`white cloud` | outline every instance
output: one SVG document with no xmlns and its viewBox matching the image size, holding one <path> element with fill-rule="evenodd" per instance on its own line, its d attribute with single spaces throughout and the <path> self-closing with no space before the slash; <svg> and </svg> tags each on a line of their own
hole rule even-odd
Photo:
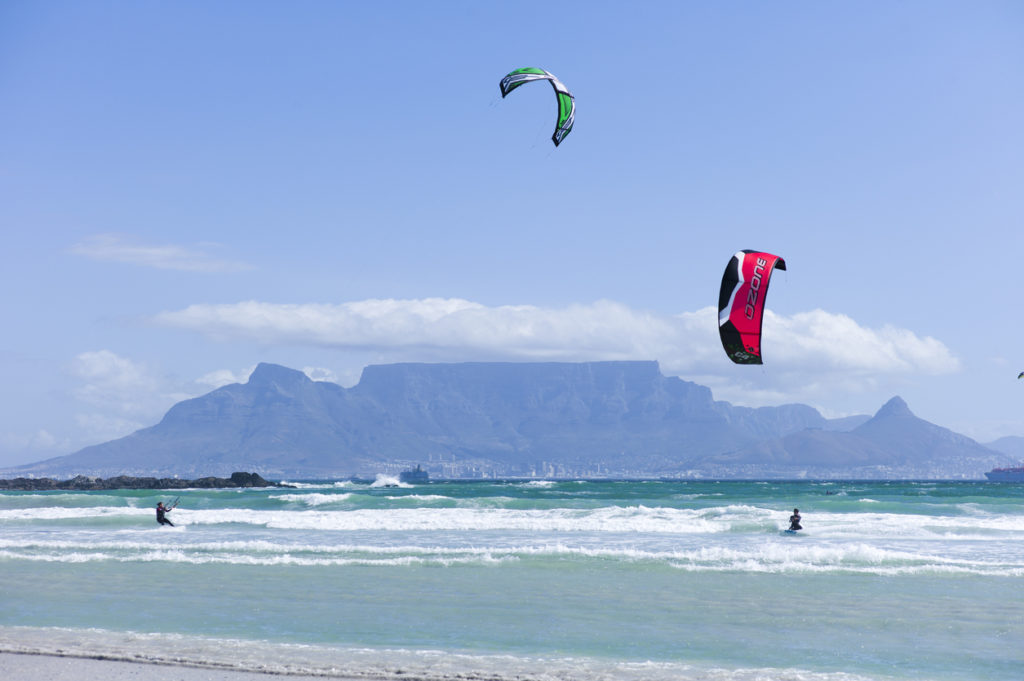
<svg viewBox="0 0 1024 681">
<path fill-rule="evenodd" d="M 97 260 L 126 263 L 159 269 L 210 272 L 230 272 L 251 269 L 248 264 L 221 259 L 203 250 L 213 245 L 202 245 L 198 248 L 188 248 L 172 244 L 152 245 L 132 243 L 124 236 L 113 234 L 101 234 L 90 237 L 71 247 L 70 252 Z"/>
<path fill-rule="evenodd" d="M 192 329 L 220 339 L 252 339 L 271 344 L 294 344 L 360 349 L 427 350 L 457 357 L 466 353 L 539 359 L 632 358 L 652 351 L 673 333 L 674 319 L 633 311 L 622 305 L 606 301 L 560 309 L 548 309 L 531 306 L 505 306 L 492 308 L 460 299 L 427 299 L 419 300 L 370 300 L 337 305 L 317 304 L 274 304 L 252 301 L 229 305 L 194 305 L 180 311 L 160 313 L 154 321 L 167 326 Z"/>
<path fill-rule="evenodd" d="M 106 350 L 80 353 L 71 365 L 72 373 L 84 382 L 74 392 L 74 396 L 81 401 L 91 405 L 114 409 L 124 414 L 130 414 L 147 411 L 146 400 L 140 400 L 141 396 L 151 395 L 157 387 L 156 379 L 152 377 L 144 366 Z"/>
<path fill-rule="evenodd" d="M 302 370 L 304 374 L 312 380 L 319 382 L 325 382 L 338 383 L 338 377 L 336 373 L 330 369 L 319 367 L 304 367 Z"/>
<path fill-rule="evenodd" d="M 746 404 L 766 404 L 809 399 L 839 390 L 862 392 L 876 388 L 887 377 L 944 374 L 959 370 L 959 361 L 942 342 L 898 327 L 867 328 L 845 315 L 816 310 L 785 316 L 767 312 L 764 324 L 765 365 L 759 368 L 734 366 L 723 354 L 717 332 L 717 310 L 712 307 L 672 316 L 636 310 L 609 300 L 554 309 L 526 305 L 491 307 L 465 300 L 431 298 L 415 300 L 369 300 L 340 304 L 276 304 L 253 301 L 221 305 L 195 305 L 155 316 L 157 324 L 193 330 L 218 339 L 373 351 L 383 361 L 464 361 L 468 359 L 557 361 L 658 360 L 666 374 L 679 375 L 714 388 L 716 397 Z"/>
<path fill-rule="evenodd" d="M 71 393 L 84 407 L 75 417 L 78 426 L 88 440 L 99 441 L 120 437 L 157 422 L 171 405 L 179 401 L 196 395 L 194 390 L 185 389 L 153 371 L 150 367 L 119 355 L 109 350 L 82 352 L 73 361 L 70 368 L 72 375 L 81 382 Z"/>
<path fill-rule="evenodd" d="M 255 369 L 255 365 L 239 372 L 235 372 L 228 369 L 223 369 L 210 372 L 195 380 L 196 383 L 211 390 L 235 383 L 245 383 L 250 375 Z"/>
<path fill-rule="evenodd" d="M 959 362 L 942 343 L 931 337 L 920 338 L 911 331 L 887 325 L 877 330 L 863 327 L 846 315 L 829 313 L 819 309 L 785 318 L 770 311 L 766 312 L 763 332 L 769 338 L 773 338 L 779 360 L 785 362 L 813 362 L 818 365 L 881 373 L 904 372 L 922 372 L 930 374 L 948 373 L 959 369 Z"/>
<path fill-rule="evenodd" d="M 83 440 L 91 443 L 108 441 L 122 437 L 142 428 L 154 424 L 123 418 L 116 415 L 94 411 L 75 414 L 75 423 L 79 431 L 79 435 Z"/>
<path fill-rule="evenodd" d="M 58 438 L 45 429 L 39 429 L 31 433 L 4 433 L 0 438 L 0 443 L 6 449 L 13 449 L 22 450 L 34 453 L 58 451 L 62 447 L 66 446 L 67 442 Z"/>
<path fill-rule="evenodd" d="M 253 365 L 241 371 L 233 371 L 229 369 L 223 369 L 210 372 L 196 379 L 195 383 L 211 390 L 232 384 L 241 383 L 246 383 L 257 366 Z M 332 369 L 319 367 L 303 367 L 302 372 L 313 381 L 337 382 L 337 375 Z"/>
</svg>

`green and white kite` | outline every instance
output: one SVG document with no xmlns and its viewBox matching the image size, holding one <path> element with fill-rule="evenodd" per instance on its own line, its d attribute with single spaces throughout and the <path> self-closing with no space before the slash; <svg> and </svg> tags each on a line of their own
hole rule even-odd
<svg viewBox="0 0 1024 681">
<path fill-rule="evenodd" d="M 554 89 L 558 105 L 558 117 L 555 131 L 551 139 L 557 147 L 573 128 L 575 111 L 574 98 L 565 86 L 552 74 L 540 68 L 527 67 L 514 70 L 503 78 L 500 83 L 500 87 L 503 98 L 518 87 L 526 83 L 539 80 L 548 80 Z"/>
</svg>

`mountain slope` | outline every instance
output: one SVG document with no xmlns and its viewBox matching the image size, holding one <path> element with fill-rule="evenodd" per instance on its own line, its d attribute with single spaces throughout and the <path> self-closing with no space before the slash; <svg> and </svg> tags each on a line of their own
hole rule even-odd
<svg viewBox="0 0 1024 681">
<path fill-rule="evenodd" d="M 1007 436 L 985 444 L 986 447 L 1004 453 L 1018 461 L 1024 460 L 1024 437 L 1016 436 Z"/>
<path fill-rule="evenodd" d="M 300 372 L 273 364 L 260 364 L 245 384 L 232 384 L 173 406 L 158 424 L 113 441 L 85 448 L 73 454 L 13 469 L 19 475 L 224 475 L 236 470 L 253 470 L 271 478 L 369 476 L 422 462 L 434 475 L 675 475 L 789 477 L 813 470 L 819 475 L 882 474 L 927 470 L 976 476 L 1007 458 L 962 436 L 916 418 L 898 397 L 873 416 L 829 421 L 805 404 L 751 409 L 713 400 L 709 388 L 661 374 L 656 362 L 599 362 L 595 363 L 511 363 L 399 364 L 366 367 L 358 385 L 348 389 L 330 383 L 314 382 Z"/>
<path fill-rule="evenodd" d="M 736 466 L 758 464 L 767 468 L 801 468 L 801 473 L 814 477 L 832 477 L 840 470 L 845 477 L 903 477 L 916 478 L 981 477 L 984 471 L 1008 461 L 1004 454 L 985 447 L 966 437 L 916 417 L 901 398 L 893 397 L 872 418 L 848 432 L 829 432 L 818 430 L 805 430 L 762 442 L 734 453 L 712 459 Z"/>
</svg>

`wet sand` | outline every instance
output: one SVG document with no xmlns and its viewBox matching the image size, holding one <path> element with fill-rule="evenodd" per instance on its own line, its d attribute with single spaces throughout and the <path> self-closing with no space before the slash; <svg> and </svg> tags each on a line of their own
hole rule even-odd
<svg viewBox="0 0 1024 681">
<path fill-rule="evenodd" d="M 337 675 L 319 675 L 315 676 L 205 668 L 201 667 L 88 658 L 39 654 L 0 653 L 0 678 L 22 681 L 270 681 L 277 679 L 292 681 L 322 681 L 326 679 L 350 679 L 354 678 Z"/>
</svg>

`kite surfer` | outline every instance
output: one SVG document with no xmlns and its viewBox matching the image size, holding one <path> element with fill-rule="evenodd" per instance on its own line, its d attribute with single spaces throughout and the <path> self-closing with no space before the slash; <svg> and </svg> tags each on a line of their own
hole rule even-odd
<svg viewBox="0 0 1024 681">
<path fill-rule="evenodd" d="M 801 517 L 798 509 L 794 508 L 793 513 L 794 514 L 790 516 L 789 521 L 790 522 L 789 531 L 797 531 L 803 529 L 801 523 Z"/>
<path fill-rule="evenodd" d="M 166 517 L 166 513 L 168 513 L 176 507 L 178 503 L 177 498 L 170 507 L 165 507 L 162 501 L 157 503 L 156 514 L 157 522 L 162 525 L 168 525 L 174 527 L 175 525 Z"/>
</svg>

